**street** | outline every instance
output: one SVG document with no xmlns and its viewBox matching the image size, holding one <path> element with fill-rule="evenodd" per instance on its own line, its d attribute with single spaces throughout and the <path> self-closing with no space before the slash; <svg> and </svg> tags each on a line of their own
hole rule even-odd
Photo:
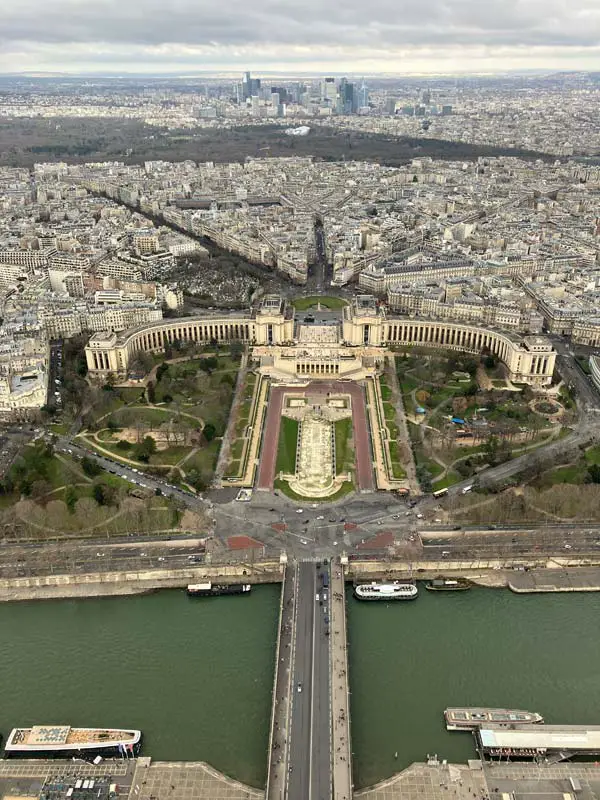
<svg viewBox="0 0 600 800">
<path fill-rule="evenodd" d="M 329 671 L 329 638 L 325 632 L 328 628 L 328 589 L 323 589 L 323 575 L 328 573 L 328 568 L 317 569 L 314 562 L 301 562 L 298 567 L 298 583 L 292 681 L 293 695 L 290 731 L 288 788 L 287 793 L 288 800 L 329 800 L 331 793 L 331 774 L 330 761 L 331 753 Z"/>
</svg>

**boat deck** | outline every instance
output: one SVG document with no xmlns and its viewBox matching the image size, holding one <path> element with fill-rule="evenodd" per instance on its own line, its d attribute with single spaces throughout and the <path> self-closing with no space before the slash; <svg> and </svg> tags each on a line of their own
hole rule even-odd
<svg viewBox="0 0 600 800">
<path fill-rule="evenodd" d="M 118 741 L 125 742 L 136 742 L 136 732 L 128 730 L 73 728 L 69 726 L 35 726 L 31 728 L 15 729 L 9 740 L 11 745 L 22 745 L 33 748 L 55 747 L 96 743 L 100 744 Z"/>
</svg>

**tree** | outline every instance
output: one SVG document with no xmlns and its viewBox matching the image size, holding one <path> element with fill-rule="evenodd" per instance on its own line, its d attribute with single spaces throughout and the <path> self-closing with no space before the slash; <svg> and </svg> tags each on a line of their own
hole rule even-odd
<svg viewBox="0 0 600 800">
<path fill-rule="evenodd" d="M 96 482 L 93 487 L 93 497 L 99 505 L 114 505 L 116 492 L 114 488 L 102 482 Z"/>
<path fill-rule="evenodd" d="M 211 442 L 214 438 L 216 434 L 216 428 L 213 423 L 207 422 L 203 429 L 203 436 L 207 442 Z"/>
<path fill-rule="evenodd" d="M 96 477 L 102 472 L 102 468 L 93 460 L 87 456 L 82 457 L 81 465 L 82 469 L 88 477 Z"/>
<path fill-rule="evenodd" d="M 163 361 L 158 367 L 156 371 L 156 383 L 158 384 L 169 370 L 169 365 Z"/>
<path fill-rule="evenodd" d="M 66 486 L 65 495 L 65 503 L 70 513 L 72 514 L 75 512 L 75 508 L 77 500 L 77 493 L 75 489 L 72 485 Z"/>
<path fill-rule="evenodd" d="M 149 403 L 154 404 L 156 399 L 156 393 L 155 386 L 154 382 L 150 381 L 147 386 L 146 392 L 148 401 Z"/>
<path fill-rule="evenodd" d="M 238 341 L 233 341 L 230 346 L 230 356 L 234 362 L 240 362 L 243 351 L 243 344 Z"/>
<path fill-rule="evenodd" d="M 593 464 L 588 468 L 587 477 L 590 482 L 596 484 L 600 484 L 600 464 Z"/>
<path fill-rule="evenodd" d="M 145 462 L 148 462 L 151 456 L 155 454 L 157 449 L 154 438 L 150 436 L 146 436 L 134 449 L 134 457 L 138 460 Z"/>
</svg>

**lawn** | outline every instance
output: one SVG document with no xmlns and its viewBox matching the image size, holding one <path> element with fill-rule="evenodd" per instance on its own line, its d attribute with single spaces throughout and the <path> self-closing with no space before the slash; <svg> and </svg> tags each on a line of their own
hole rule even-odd
<svg viewBox="0 0 600 800">
<path fill-rule="evenodd" d="M 335 421 L 335 428 L 336 468 L 336 476 L 353 468 L 354 464 L 354 454 L 351 440 L 352 436 L 352 418 Z"/>
<path fill-rule="evenodd" d="M 396 441 L 389 441 L 389 450 L 393 477 L 396 479 L 403 479 L 406 477 L 406 473 L 401 463 L 400 452 L 398 444 Z"/>
<path fill-rule="evenodd" d="M 441 479 L 436 481 L 435 478 L 432 482 L 434 491 L 444 488 L 446 488 L 460 482 L 462 479 L 460 475 L 452 470 L 449 470 L 445 476 Z"/>
<path fill-rule="evenodd" d="M 276 468 L 276 473 L 295 474 L 296 455 L 298 432 L 299 425 L 298 421 L 286 417 L 282 417 L 280 426 L 277 455 Z"/>
<path fill-rule="evenodd" d="M 354 483 L 351 481 L 345 481 L 336 493 L 325 498 L 307 497 L 301 496 L 297 494 L 292 490 L 287 482 L 283 480 L 275 479 L 274 484 L 274 489 L 280 491 L 285 495 L 291 499 L 304 503 L 329 503 L 342 498 L 354 491 Z"/>
<path fill-rule="evenodd" d="M 322 307 L 333 310 L 337 310 L 343 308 L 348 304 L 347 301 L 337 297 L 325 296 L 308 296 L 310 297 L 298 298 L 293 301 L 293 304 L 298 311 L 302 311 L 316 306 L 319 302 Z"/>
</svg>

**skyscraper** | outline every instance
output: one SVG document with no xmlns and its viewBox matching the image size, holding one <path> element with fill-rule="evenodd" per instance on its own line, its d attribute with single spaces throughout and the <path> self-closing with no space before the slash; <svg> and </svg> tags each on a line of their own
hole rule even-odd
<svg viewBox="0 0 600 800">
<path fill-rule="evenodd" d="M 351 84 L 345 77 L 341 79 L 339 89 L 339 113 L 347 115 L 354 113 L 357 109 L 357 94 L 355 90 L 355 86 L 352 82 Z"/>
<path fill-rule="evenodd" d="M 242 97 L 243 101 L 246 101 L 254 95 L 258 95 L 261 85 L 260 79 L 253 79 L 250 72 L 245 72 L 242 81 Z"/>
<path fill-rule="evenodd" d="M 363 79 L 362 85 L 358 91 L 358 108 L 368 108 L 369 104 L 369 91 Z"/>
<path fill-rule="evenodd" d="M 337 93 L 335 81 L 334 77 L 327 77 L 322 81 L 321 88 L 321 100 L 328 105 L 333 106 L 335 105 Z"/>
</svg>

